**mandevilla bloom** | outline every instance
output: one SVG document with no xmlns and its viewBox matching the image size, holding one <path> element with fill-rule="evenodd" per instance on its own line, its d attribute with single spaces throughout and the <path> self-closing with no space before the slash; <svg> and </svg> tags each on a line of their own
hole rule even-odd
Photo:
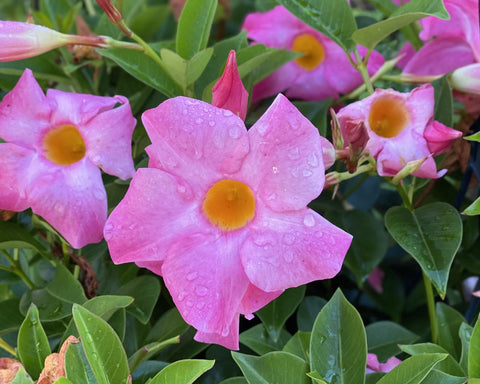
<svg viewBox="0 0 480 384">
<path fill-rule="evenodd" d="M 243 121 L 229 110 L 221 109 L 204 102 L 184 97 L 170 99 L 143 114 L 142 120 L 152 143 L 147 149 L 150 159 L 149 168 L 141 168 L 135 174 L 125 197 L 113 211 L 106 224 L 104 232 L 114 263 L 133 262 L 163 276 L 166 286 L 185 321 L 197 329 L 195 340 L 210 343 L 217 343 L 232 349 L 238 349 L 239 314 L 251 318 L 253 313 L 278 296 L 286 288 L 298 286 L 314 280 L 331 278 L 339 272 L 352 237 L 305 206 L 321 192 L 324 180 L 323 144 L 316 128 L 282 95 L 278 95 L 269 109 L 247 132 Z"/>
<path fill-rule="evenodd" d="M 224 72 L 219 80 L 212 89 L 212 105 L 221 108 L 229 110 L 238 116 L 243 120 L 245 120 L 248 103 L 248 93 L 243 85 L 238 71 L 235 51 L 231 50 L 228 57 Z"/>
<path fill-rule="evenodd" d="M 462 135 L 462 133 L 433 120 L 434 104 L 434 91 L 432 85 L 426 84 L 413 90 L 409 93 L 401 93 L 391 89 L 378 89 L 371 95 L 362 100 L 353 103 L 340 110 L 337 114 L 344 138 L 348 136 L 344 130 L 352 121 L 356 123 L 361 120 L 365 123 L 369 137 L 366 148 L 377 161 L 377 170 L 380 176 L 394 176 L 399 172 L 410 162 L 425 159 L 413 175 L 426 178 L 437 178 L 442 176 L 447 170 L 437 171 L 433 156 L 447 151 L 454 140 Z"/>
<path fill-rule="evenodd" d="M 376 354 L 368 353 L 367 356 L 367 362 L 366 373 L 379 372 L 390 372 L 394 368 L 401 363 L 401 360 L 393 356 L 388 359 L 385 363 L 380 363 Z"/>
<path fill-rule="evenodd" d="M 71 35 L 63 34 L 51 29 L 41 26 L 27 23 L 12 21 L 0 21 L 0 62 L 13 61 L 33 57 L 67 44 L 72 44 L 87 45 L 104 48 L 109 46 L 107 41 L 109 38 L 101 36 L 93 36 Z"/>
<path fill-rule="evenodd" d="M 30 208 L 45 219 L 76 248 L 101 240 L 107 213 L 107 200 L 100 169 L 126 180 L 134 174 L 134 168 L 131 153 L 131 138 L 136 122 L 132 115 L 128 100 L 123 96 L 107 97 L 69 93 L 50 88 L 45 95 L 33 76 L 31 71 L 27 69 L 11 92 L 6 95 L 0 105 L 0 136 L 6 143 L 0 143 L 0 209 L 20 211 Z"/>
<path fill-rule="evenodd" d="M 360 73 L 352 67 L 343 49 L 330 39 L 298 19 L 282 6 L 277 6 L 270 11 L 263 13 L 254 13 L 247 15 L 242 28 L 247 30 L 248 38 L 252 39 L 254 43 L 261 43 L 271 47 L 286 49 L 304 53 L 304 55 L 286 64 L 255 86 L 253 90 L 252 98 L 254 102 L 286 90 L 286 97 L 308 100 L 322 100 L 330 97 L 338 98 L 339 94 L 346 94 L 363 83 Z M 376 72 L 384 62 L 383 57 L 374 50 L 369 58 L 368 71 L 371 75 Z M 360 54 L 365 54 L 366 48 L 358 47 Z"/>
</svg>

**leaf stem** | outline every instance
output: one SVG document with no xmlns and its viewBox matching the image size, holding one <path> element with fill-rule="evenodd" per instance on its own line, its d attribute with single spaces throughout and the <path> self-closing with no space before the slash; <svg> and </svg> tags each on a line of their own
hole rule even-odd
<svg viewBox="0 0 480 384">
<path fill-rule="evenodd" d="M 4 349 L 6 351 L 12 355 L 12 356 L 16 357 L 16 352 L 14 348 L 8 344 L 5 340 L 0 337 L 0 348 Z"/>
<path fill-rule="evenodd" d="M 438 325 L 436 317 L 435 304 L 434 295 L 431 282 L 430 281 L 424 272 L 422 272 L 424 283 L 426 295 L 431 330 L 432 342 L 436 344 L 438 343 Z"/>
<path fill-rule="evenodd" d="M 362 59 L 357 49 L 355 49 L 354 52 L 355 57 L 356 61 L 356 68 L 361 74 L 365 85 L 369 93 L 372 94 L 374 93 L 374 89 L 369 75 L 366 63 L 367 63 L 369 54 L 365 55 L 365 60 Z"/>
<path fill-rule="evenodd" d="M 21 268 L 20 263 L 16 260 L 10 256 L 10 255 L 7 251 L 2 249 L 1 252 L 11 265 L 11 267 L 0 267 L 0 269 L 6 270 L 15 274 L 22 279 L 23 282 L 27 285 L 29 289 L 33 289 L 35 286 L 33 283 L 24 272 Z"/>
</svg>

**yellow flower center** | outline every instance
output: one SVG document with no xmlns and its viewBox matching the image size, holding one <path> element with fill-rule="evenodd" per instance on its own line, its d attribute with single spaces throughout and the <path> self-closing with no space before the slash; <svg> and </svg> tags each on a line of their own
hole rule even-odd
<svg viewBox="0 0 480 384">
<path fill-rule="evenodd" d="M 59 126 L 49 131 L 45 136 L 43 142 L 43 147 L 45 151 L 45 157 L 54 163 L 61 165 L 70 165 L 79 161 L 85 156 L 86 150 L 85 143 L 80 133 L 75 126 L 68 124 Z"/>
<path fill-rule="evenodd" d="M 407 125 L 409 121 L 409 114 L 407 109 L 402 100 L 389 97 L 383 97 L 385 98 L 380 98 L 373 102 L 370 109 L 368 121 L 371 129 L 374 132 L 378 135 L 385 138 L 392 138 L 397 136 Z"/>
<path fill-rule="evenodd" d="M 305 33 L 297 36 L 293 42 L 292 46 L 292 50 L 296 52 L 300 52 L 304 54 L 304 55 L 294 60 L 301 66 L 301 67 L 309 71 L 314 69 L 320 64 L 321 64 L 325 57 L 325 51 L 323 45 L 313 36 L 309 34 Z"/>
<path fill-rule="evenodd" d="M 250 188 L 245 184 L 235 180 L 227 179 L 216 182 L 208 191 L 203 202 L 203 211 L 210 222 L 221 229 L 227 231 L 238 229 L 244 226 L 254 217 L 255 209 L 255 202 L 253 194 Z"/>
</svg>

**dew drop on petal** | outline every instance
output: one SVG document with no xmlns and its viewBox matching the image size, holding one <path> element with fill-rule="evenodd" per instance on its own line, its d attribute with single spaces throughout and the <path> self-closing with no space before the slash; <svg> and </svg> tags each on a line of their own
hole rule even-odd
<svg viewBox="0 0 480 384">
<path fill-rule="evenodd" d="M 224 325 L 222 329 L 221 335 L 224 337 L 228 336 L 230 332 L 228 325 Z"/>
<path fill-rule="evenodd" d="M 216 125 L 215 121 L 209 121 L 209 126 L 214 127 Z"/>
<path fill-rule="evenodd" d="M 108 223 L 104 226 L 104 230 L 106 231 L 110 231 L 114 229 L 114 225 L 110 223 Z"/>
<path fill-rule="evenodd" d="M 199 125 L 203 123 L 203 119 L 201 118 L 197 118 L 195 121 L 195 123 Z"/>
<path fill-rule="evenodd" d="M 191 309 L 194 305 L 194 301 L 192 300 L 187 300 L 186 304 L 188 308 L 189 306 Z"/>
<path fill-rule="evenodd" d="M 315 219 L 313 215 L 311 214 L 307 214 L 304 218 L 303 222 L 305 226 L 309 227 L 313 227 L 315 224 Z"/>
<path fill-rule="evenodd" d="M 288 245 L 292 245 L 294 243 L 295 239 L 294 235 L 290 233 L 286 233 L 283 237 L 283 240 L 284 244 Z"/>
<path fill-rule="evenodd" d="M 288 158 L 292 160 L 296 160 L 300 158 L 300 154 L 298 146 L 297 148 L 296 148 L 288 153 Z"/>
<path fill-rule="evenodd" d="M 229 129 L 229 135 L 232 139 L 236 139 L 240 137 L 241 133 L 241 132 L 238 126 L 231 126 Z"/>
<path fill-rule="evenodd" d="M 318 159 L 316 155 L 313 153 L 308 156 L 308 160 L 307 160 L 309 165 L 313 167 L 317 167 L 319 163 L 318 164 Z"/>
<path fill-rule="evenodd" d="M 188 274 L 187 274 L 186 278 L 188 281 L 192 281 L 196 279 L 198 275 L 198 273 L 194 271 L 195 272 L 192 272 Z"/>
<path fill-rule="evenodd" d="M 313 174 L 310 170 L 304 169 L 302 172 L 303 176 L 305 177 L 309 177 Z"/>
<path fill-rule="evenodd" d="M 186 292 L 181 292 L 178 296 L 178 301 L 182 301 L 184 300 L 186 296 Z"/>
<path fill-rule="evenodd" d="M 278 168 L 275 166 L 272 167 L 272 171 L 274 174 L 278 174 L 279 172 Z"/>
<path fill-rule="evenodd" d="M 199 285 L 195 288 L 195 292 L 198 296 L 202 297 L 206 296 L 208 292 L 208 288 L 204 287 L 206 286 Z"/>
<path fill-rule="evenodd" d="M 227 109 L 223 110 L 223 114 L 225 117 L 229 117 L 233 115 L 233 113 L 229 110 L 225 110 Z"/>
<path fill-rule="evenodd" d="M 292 250 L 291 249 L 287 249 L 284 254 L 283 256 L 285 261 L 288 263 L 292 262 L 294 258 L 294 254 Z"/>
<path fill-rule="evenodd" d="M 196 306 L 195 307 L 200 310 L 204 308 L 205 307 L 205 303 L 203 302 L 197 302 Z"/>
</svg>

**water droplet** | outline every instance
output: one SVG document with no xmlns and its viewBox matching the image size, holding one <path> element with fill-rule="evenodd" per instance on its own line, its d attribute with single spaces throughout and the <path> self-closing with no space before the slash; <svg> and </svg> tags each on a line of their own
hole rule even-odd
<svg viewBox="0 0 480 384">
<path fill-rule="evenodd" d="M 215 121 L 209 121 L 209 126 L 214 127 L 216 125 Z"/>
<path fill-rule="evenodd" d="M 315 219 L 313 215 L 311 214 L 307 214 L 304 218 L 303 222 L 305 226 L 309 227 L 313 227 L 315 224 Z"/>
<path fill-rule="evenodd" d="M 188 113 L 187 109 L 183 109 L 182 113 L 184 114 L 182 115 L 187 115 Z"/>
<path fill-rule="evenodd" d="M 294 243 L 295 239 L 294 235 L 290 234 L 292 233 L 288 233 L 283 236 L 283 242 L 287 245 L 292 245 Z"/>
<path fill-rule="evenodd" d="M 294 254 L 292 250 L 291 249 L 287 249 L 284 254 L 284 260 L 288 263 L 292 262 L 294 258 Z"/>
<path fill-rule="evenodd" d="M 273 194 L 269 194 L 266 198 L 267 201 L 271 201 L 276 199 L 277 197 L 276 193 L 271 193 Z"/>
<path fill-rule="evenodd" d="M 221 335 L 224 337 L 228 336 L 230 331 L 228 325 L 224 325 L 222 329 Z"/>
<path fill-rule="evenodd" d="M 199 285 L 195 288 L 195 292 L 197 295 L 202 297 L 207 295 L 208 291 L 208 288 L 204 286 L 200 285 Z"/>
<path fill-rule="evenodd" d="M 313 167 L 317 167 L 318 165 L 318 160 L 317 156 L 313 153 L 308 156 L 308 160 L 307 160 L 309 165 Z"/>
<path fill-rule="evenodd" d="M 177 190 L 180 194 L 184 194 L 186 191 L 186 190 L 185 186 L 181 185 L 179 185 L 177 186 Z"/>
<path fill-rule="evenodd" d="M 199 125 L 203 123 L 203 119 L 201 118 L 197 118 L 195 121 L 195 123 Z"/>
<path fill-rule="evenodd" d="M 198 275 L 198 273 L 196 272 L 192 272 L 188 274 L 187 274 L 186 278 L 188 281 L 192 281 L 196 279 Z"/>
<path fill-rule="evenodd" d="M 272 167 L 272 171 L 274 174 L 278 174 L 279 172 L 278 168 L 275 166 Z"/>
<path fill-rule="evenodd" d="M 194 301 L 192 300 L 187 300 L 186 305 L 188 306 L 186 307 L 192 308 L 194 305 Z"/>
<path fill-rule="evenodd" d="M 291 173 L 293 177 L 298 178 L 299 174 L 299 169 L 297 168 L 293 168 L 295 169 L 292 169 Z"/>
<path fill-rule="evenodd" d="M 136 225 L 138 224 L 134 223 L 128 226 L 129 230 L 133 230 L 138 226 Z"/>
<path fill-rule="evenodd" d="M 229 110 L 225 110 L 227 109 L 223 110 L 223 114 L 225 117 L 229 117 L 233 115 L 233 113 Z"/>
<path fill-rule="evenodd" d="M 287 156 L 292 160 L 296 160 L 300 158 L 299 148 L 298 147 L 293 150 L 289 152 Z"/>
<path fill-rule="evenodd" d="M 104 237 L 106 241 L 110 241 L 112 239 L 113 235 L 111 232 L 105 232 L 104 235 Z"/>
<path fill-rule="evenodd" d="M 98 200 L 104 200 L 105 196 L 105 192 L 103 190 L 99 189 L 95 189 L 94 192 L 94 197 Z"/>
<path fill-rule="evenodd" d="M 200 310 L 204 308 L 205 307 L 205 303 L 203 302 L 197 302 L 196 307 L 196 308 Z"/>
<path fill-rule="evenodd" d="M 110 231 L 114 229 L 114 225 L 110 223 L 108 223 L 104 226 L 104 230 L 106 231 Z"/>
<path fill-rule="evenodd" d="M 179 300 L 177 301 L 183 301 L 187 295 L 185 291 L 184 291 L 179 294 L 177 299 Z"/>
<path fill-rule="evenodd" d="M 313 174 L 310 170 L 304 169 L 302 172 L 303 176 L 305 177 L 309 177 Z"/>
</svg>

